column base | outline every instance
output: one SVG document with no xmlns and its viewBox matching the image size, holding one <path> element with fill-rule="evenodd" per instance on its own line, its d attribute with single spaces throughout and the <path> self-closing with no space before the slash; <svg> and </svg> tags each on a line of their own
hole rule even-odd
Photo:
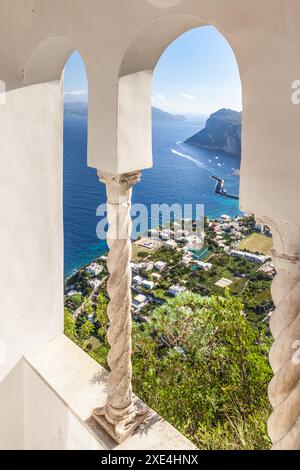
<svg viewBox="0 0 300 470">
<path fill-rule="evenodd" d="M 128 437 L 132 435 L 138 426 L 143 423 L 148 413 L 149 409 L 145 406 L 136 409 L 136 413 L 133 419 L 127 424 L 126 421 L 115 424 L 110 423 L 105 416 L 106 412 L 106 406 L 94 409 L 92 415 L 94 419 L 101 428 L 105 430 L 116 443 L 120 444 L 125 441 Z"/>
</svg>

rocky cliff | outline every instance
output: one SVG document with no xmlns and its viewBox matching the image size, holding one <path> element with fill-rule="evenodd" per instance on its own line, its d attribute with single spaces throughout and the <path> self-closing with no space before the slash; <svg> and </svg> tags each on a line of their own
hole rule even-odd
<svg viewBox="0 0 300 470">
<path fill-rule="evenodd" d="M 241 155 L 241 135 L 242 113 L 228 109 L 221 109 L 210 116 L 206 123 L 205 128 L 186 140 L 186 143 L 201 146 L 199 147 L 215 150 L 223 151 L 230 154 L 237 155 Z"/>
</svg>

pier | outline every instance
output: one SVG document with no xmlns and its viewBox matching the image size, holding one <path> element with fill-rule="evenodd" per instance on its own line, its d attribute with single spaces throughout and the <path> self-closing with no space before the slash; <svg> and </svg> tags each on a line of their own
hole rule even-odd
<svg viewBox="0 0 300 470">
<path fill-rule="evenodd" d="M 227 192 L 224 188 L 224 184 L 225 180 L 217 176 L 211 176 L 212 179 L 216 180 L 216 182 L 215 193 L 233 199 L 239 200 L 239 196 L 237 196 L 227 193 Z"/>
</svg>

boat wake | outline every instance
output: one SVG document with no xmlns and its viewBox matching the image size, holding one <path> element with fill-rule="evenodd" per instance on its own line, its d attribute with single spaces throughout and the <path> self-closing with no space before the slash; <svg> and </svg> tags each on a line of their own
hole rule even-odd
<svg viewBox="0 0 300 470">
<path fill-rule="evenodd" d="M 172 149 L 171 148 L 171 152 L 176 155 L 186 159 L 190 161 L 200 168 L 205 170 L 209 172 L 209 173 L 213 173 L 205 164 L 191 157 L 190 156 L 177 151 L 178 150 Z"/>
</svg>

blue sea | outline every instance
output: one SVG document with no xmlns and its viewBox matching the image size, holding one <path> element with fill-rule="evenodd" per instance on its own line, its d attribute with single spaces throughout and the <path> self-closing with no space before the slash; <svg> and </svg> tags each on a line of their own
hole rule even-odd
<svg viewBox="0 0 300 470">
<path fill-rule="evenodd" d="M 153 203 L 182 204 L 204 204 L 206 216 L 214 218 L 224 214 L 234 216 L 240 213 L 237 200 L 218 195 L 214 193 L 216 183 L 210 176 L 219 176 L 225 179 L 225 187 L 228 193 L 237 195 L 239 191 L 239 177 L 234 175 L 234 170 L 240 169 L 240 158 L 220 152 L 207 150 L 184 143 L 184 140 L 197 132 L 203 127 L 203 122 L 181 121 L 157 122 L 153 124 L 153 155 L 154 163 L 152 169 L 143 171 L 141 183 L 134 187 L 133 194 L 133 202 L 143 203 L 148 206 Z M 79 116 L 66 116 L 64 124 L 64 266 L 65 277 L 70 276 L 73 272 L 107 251 L 106 242 L 97 238 L 96 233 L 96 226 L 100 219 L 95 215 L 98 205 L 105 202 L 105 186 L 98 181 L 96 170 L 87 167 L 87 122 L 85 117 Z"/>
</svg>

